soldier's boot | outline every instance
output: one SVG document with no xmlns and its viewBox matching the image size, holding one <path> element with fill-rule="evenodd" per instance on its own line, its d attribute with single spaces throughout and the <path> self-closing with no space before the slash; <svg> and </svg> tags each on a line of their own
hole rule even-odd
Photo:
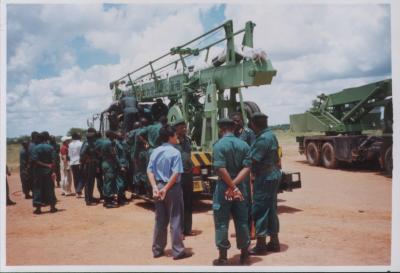
<svg viewBox="0 0 400 273">
<path fill-rule="evenodd" d="M 252 248 L 249 252 L 250 255 L 264 255 L 268 252 L 267 251 L 266 237 L 257 237 L 257 239 L 256 246 Z"/>
<path fill-rule="evenodd" d="M 279 252 L 280 250 L 280 244 L 278 236 L 278 234 L 271 234 L 270 239 L 270 240 L 267 245 L 267 250 L 273 252 Z"/>
<path fill-rule="evenodd" d="M 36 208 L 33 213 L 36 214 L 41 214 L 41 207 L 40 206 L 36 206 Z"/>
<path fill-rule="evenodd" d="M 7 200 L 6 204 L 7 206 L 14 205 L 17 203 L 13 201 L 8 197 L 7 196 Z"/>
<path fill-rule="evenodd" d="M 32 199 L 32 196 L 28 193 L 29 194 L 25 194 L 25 199 Z"/>
<path fill-rule="evenodd" d="M 117 204 L 123 206 L 121 205 L 125 205 L 129 203 L 125 196 L 123 195 L 121 195 L 117 197 Z"/>
<path fill-rule="evenodd" d="M 51 204 L 50 213 L 54 213 L 58 211 L 58 209 L 54 206 L 56 205 L 52 205 Z"/>
<path fill-rule="evenodd" d="M 218 259 L 213 260 L 213 265 L 216 266 L 222 266 L 227 265 L 228 260 L 227 259 L 227 249 L 219 248 L 219 255 Z"/>
<path fill-rule="evenodd" d="M 104 200 L 103 206 L 106 208 L 116 208 L 119 206 L 113 202 L 112 198 L 108 197 L 105 197 L 105 202 Z"/>
<path fill-rule="evenodd" d="M 249 252 L 247 248 L 243 248 L 245 249 L 241 249 L 240 261 L 240 265 L 249 265 L 250 263 Z"/>
</svg>

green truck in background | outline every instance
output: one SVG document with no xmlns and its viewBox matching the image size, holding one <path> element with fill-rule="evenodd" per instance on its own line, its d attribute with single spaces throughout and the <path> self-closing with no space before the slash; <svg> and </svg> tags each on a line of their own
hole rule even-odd
<svg viewBox="0 0 400 273">
<path fill-rule="evenodd" d="M 304 113 L 290 116 L 290 126 L 292 132 L 321 132 L 325 135 L 303 136 L 295 137 L 299 145 L 299 153 L 305 155 L 309 164 L 316 166 L 322 165 L 327 168 L 336 168 L 339 162 L 355 162 L 376 161 L 385 172 L 391 175 L 393 167 L 392 153 L 393 141 L 393 116 L 392 93 L 392 79 L 387 79 L 357 87 L 349 88 L 329 95 L 321 94 L 310 109 Z M 381 130 L 382 134 L 376 135 L 363 134 L 367 130 Z"/>
</svg>

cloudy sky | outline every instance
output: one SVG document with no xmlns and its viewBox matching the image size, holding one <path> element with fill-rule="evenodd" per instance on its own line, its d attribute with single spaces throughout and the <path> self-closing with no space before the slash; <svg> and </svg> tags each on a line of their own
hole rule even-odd
<svg viewBox="0 0 400 273">
<path fill-rule="evenodd" d="M 298 4 L 294 5 L 242 4 L 132 4 L 71 4 L 67 5 L 41 4 L 7 4 L 7 137 L 30 134 L 33 130 L 47 130 L 56 135 L 64 135 L 72 127 L 86 127 L 86 119 L 106 108 L 112 102 L 108 83 L 166 52 L 172 47 L 181 44 L 229 19 L 233 20 L 235 30 L 243 28 L 246 21 L 250 20 L 256 23 L 254 34 L 254 46 L 265 50 L 278 72 L 271 85 L 243 90 L 245 100 L 257 101 L 263 112 L 269 115 L 271 124 L 289 123 L 289 114 L 303 112 L 310 107 L 311 101 L 320 93 L 331 93 L 347 87 L 355 86 L 391 77 L 391 47 L 390 4 Z"/>
</svg>

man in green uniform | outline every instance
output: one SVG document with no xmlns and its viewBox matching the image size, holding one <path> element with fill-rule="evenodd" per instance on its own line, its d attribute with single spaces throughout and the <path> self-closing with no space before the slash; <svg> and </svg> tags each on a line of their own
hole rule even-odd
<svg viewBox="0 0 400 273">
<path fill-rule="evenodd" d="M 96 139 L 94 143 L 95 149 L 95 154 L 97 163 L 96 170 L 96 183 L 98 191 L 100 195 L 100 200 L 104 200 L 103 191 L 103 175 L 101 167 L 102 163 L 101 151 L 101 147 L 105 140 L 106 139 L 103 139 L 100 132 L 97 132 L 96 135 Z"/>
<path fill-rule="evenodd" d="M 20 163 L 20 175 L 22 187 L 22 190 L 25 196 L 25 199 L 32 199 L 32 196 L 30 195 L 31 187 L 29 179 L 30 179 L 29 174 L 29 144 L 27 141 L 23 141 L 21 147 L 19 155 Z"/>
<path fill-rule="evenodd" d="M 244 141 L 250 146 L 254 143 L 256 137 L 253 130 L 249 128 L 244 126 L 244 123 L 243 118 L 241 113 L 237 112 L 231 114 L 231 118 L 234 122 L 235 124 L 235 128 L 234 132 L 235 136 L 236 136 Z"/>
<path fill-rule="evenodd" d="M 96 154 L 95 150 L 96 130 L 93 128 L 89 128 L 86 135 L 86 139 L 83 143 L 80 152 L 80 163 L 82 167 L 82 174 L 85 185 L 84 187 L 85 201 L 86 205 L 89 206 L 96 205 L 98 200 L 94 200 L 93 193 L 95 180 L 97 167 L 98 167 L 98 163 Z"/>
<path fill-rule="evenodd" d="M 135 151 L 136 147 L 137 133 L 139 132 L 141 125 L 141 123 L 137 121 L 138 122 L 134 122 L 133 127 L 133 128 L 127 135 L 127 143 L 129 146 L 129 157 L 128 155 L 129 161 L 129 167 L 128 174 L 131 180 L 127 182 L 131 184 L 127 187 L 133 192 L 131 193 L 135 192 L 135 185 L 134 176 L 136 171 L 135 164 Z"/>
<path fill-rule="evenodd" d="M 193 235 L 192 230 L 192 213 L 193 191 L 193 174 L 192 172 L 193 164 L 191 160 L 191 139 L 187 135 L 187 125 L 183 119 L 178 119 L 180 120 L 175 121 L 174 126 L 179 141 L 180 142 L 173 146 L 180 151 L 183 165 L 183 171 L 184 171 L 181 175 L 181 183 L 183 194 L 184 207 L 183 224 L 183 232 L 185 236 Z"/>
<path fill-rule="evenodd" d="M 234 124 L 232 120 L 224 118 L 218 121 L 219 133 L 222 137 L 215 144 L 213 148 L 213 166 L 217 172 L 219 177 L 213 196 L 213 204 L 214 220 L 216 232 L 216 245 L 219 250 L 219 258 L 213 261 L 214 265 L 227 265 L 227 250 L 231 247 L 228 237 L 228 227 L 231 214 L 235 225 L 237 248 L 241 249 L 240 264 L 248 264 L 248 247 L 250 243 L 249 228 L 247 223 L 248 217 L 248 194 L 245 186 L 242 180 L 248 175 L 251 162 L 248 157 L 250 148 L 245 142 L 235 137 L 233 133 L 234 129 Z"/>
<path fill-rule="evenodd" d="M 117 200 L 119 205 L 123 205 L 129 202 L 127 200 L 125 195 L 125 191 L 127 187 L 127 173 L 129 165 L 126 152 L 126 142 L 125 142 L 123 133 L 121 131 L 117 131 L 117 136 L 115 140 L 114 139 L 116 149 L 118 166 L 117 173 L 116 181 L 117 191 Z"/>
<path fill-rule="evenodd" d="M 147 194 L 151 194 L 151 189 L 149 186 L 148 180 L 146 175 L 147 171 L 147 168 L 152 151 L 160 145 L 159 138 L 159 132 L 162 127 L 167 124 L 168 119 L 164 116 L 161 116 L 157 122 L 151 125 L 144 127 L 138 132 L 138 136 L 139 140 L 145 148 L 145 154 L 143 150 L 139 155 L 139 161 L 142 161 L 143 165 L 140 169 L 141 169 L 140 174 L 140 179 L 144 179 L 144 186 Z"/>
<path fill-rule="evenodd" d="M 56 153 L 53 147 L 48 143 L 49 139 L 49 133 L 47 132 L 40 133 L 38 138 L 40 143 L 33 148 L 32 155 L 32 161 L 34 165 L 34 169 L 33 172 L 34 176 L 33 187 L 33 206 L 36 208 L 34 212 L 36 214 L 41 214 L 41 206 L 44 204 L 49 204 L 51 208 L 50 207 L 50 212 L 53 213 L 57 211 L 55 206 L 56 200 L 54 189 L 54 183 L 51 176 L 55 177 L 55 172 L 54 174 L 55 166 L 54 168 Z"/>
<path fill-rule="evenodd" d="M 106 138 L 100 147 L 101 151 L 102 164 L 103 182 L 103 191 L 104 201 L 103 206 L 107 208 L 114 208 L 119 206 L 113 202 L 113 197 L 116 191 L 116 181 L 118 166 L 117 154 L 114 140 L 117 135 L 112 131 L 107 131 L 106 134 L 107 140 Z"/>
<path fill-rule="evenodd" d="M 55 165 L 56 183 L 56 184 L 59 189 L 60 185 L 61 177 L 60 158 L 60 154 L 59 156 L 60 150 L 60 146 L 56 141 L 56 139 L 54 135 L 51 135 L 50 138 L 50 145 L 53 146 L 54 149 L 56 154 Z"/>
<path fill-rule="evenodd" d="M 231 114 L 231 117 L 235 124 L 235 127 L 234 132 L 235 136 L 244 141 L 250 146 L 254 143 L 255 139 L 255 135 L 253 130 L 249 128 L 244 126 L 244 123 L 242 115 L 240 112 L 235 112 Z M 252 194 L 251 196 L 252 189 L 251 180 L 249 176 L 244 182 L 246 187 L 246 189 L 249 194 L 248 202 L 249 202 L 248 206 L 249 210 L 248 217 L 248 221 L 251 238 L 253 241 L 254 237 L 254 226 L 251 215 L 252 199 Z"/>
<path fill-rule="evenodd" d="M 279 182 L 281 178 L 281 172 L 279 168 L 278 143 L 277 139 L 273 132 L 267 127 L 267 116 L 260 112 L 252 114 L 251 120 L 251 125 L 257 136 L 253 145 L 251 146 L 250 157 L 252 161 L 252 172 L 255 177 L 253 193 L 253 198 L 252 215 L 255 223 L 257 242 L 255 247 L 249 251 L 251 255 L 261 255 L 269 251 L 279 252 L 280 248 L 278 236 L 279 228 L 279 221 L 277 213 L 277 195 L 279 186 Z M 270 236 L 270 242 L 266 245 L 266 236 Z"/>
</svg>

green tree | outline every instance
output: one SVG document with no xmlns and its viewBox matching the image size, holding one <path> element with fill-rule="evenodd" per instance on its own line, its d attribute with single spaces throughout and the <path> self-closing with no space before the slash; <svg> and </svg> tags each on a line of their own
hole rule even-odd
<svg viewBox="0 0 400 273">
<path fill-rule="evenodd" d="M 75 132 L 80 134 L 82 138 L 83 137 L 86 137 L 86 130 L 81 128 L 71 128 L 67 133 L 68 136 L 73 136 L 71 135 Z"/>
</svg>

